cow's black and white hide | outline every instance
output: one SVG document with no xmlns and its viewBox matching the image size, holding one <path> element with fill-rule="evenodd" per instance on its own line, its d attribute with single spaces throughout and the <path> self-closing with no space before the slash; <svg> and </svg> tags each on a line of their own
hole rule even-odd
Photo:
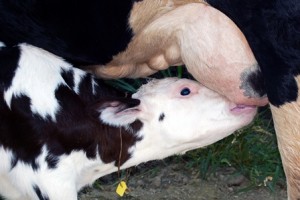
<svg viewBox="0 0 300 200">
<path fill-rule="evenodd" d="M 209 6 L 202 0 L 128 0 L 106 1 L 92 0 L 88 1 L 82 0 L 25 0 L 21 1 L 9 0 L 0 0 L 0 40 L 11 46 L 25 43 L 42 48 L 64 59 L 82 69 L 89 70 L 103 78 L 137 77 L 146 76 L 174 65 L 186 64 L 188 70 L 196 80 L 211 89 L 221 94 L 237 104 L 254 105 L 263 105 L 267 103 L 261 75 L 256 61 L 244 36 L 235 24 L 225 15 L 219 11 Z"/>
<path fill-rule="evenodd" d="M 300 73 L 300 5 L 298 0 L 267 0 L 263 1 L 259 0 L 208 0 L 209 4 L 223 12 L 235 22 L 245 35 L 262 71 L 265 81 L 267 94 L 270 102 L 272 105 L 279 106 L 296 100 L 298 96 L 298 88 L 294 77 Z"/>
<path fill-rule="evenodd" d="M 233 20 L 245 35 L 260 67 L 265 80 L 265 85 L 268 97 L 271 104 L 272 115 L 274 119 L 279 148 L 283 164 L 287 179 L 288 191 L 288 195 L 290 200 L 300 199 L 300 124 L 300 101 L 299 96 L 300 76 L 300 4 L 298 0 L 208 0 L 209 4 L 223 12 Z"/>
<path fill-rule="evenodd" d="M 0 194 L 9 199 L 35 199 L 66 200 L 77 199 L 77 192 L 84 186 L 90 184 L 96 179 L 117 170 L 119 164 L 122 169 L 150 160 L 158 159 L 208 145 L 225 137 L 237 129 L 251 122 L 256 112 L 255 107 L 242 107 L 230 102 L 225 98 L 194 81 L 183 79 L 170 78 L 162 80 L 154 80 L 141 87 L 139 91 L 132 95 L 134 99 L 124 98 L 122 94 L 107 86 L 102 80 L 94 79 L 92 75 L 73 67 L 63 59 L 39 48 L 26 44 L 22 44 L 12 47 L 2 47 L 0 51 L 0 83 L 1 87 L 0 110 Z"/>
</svg>

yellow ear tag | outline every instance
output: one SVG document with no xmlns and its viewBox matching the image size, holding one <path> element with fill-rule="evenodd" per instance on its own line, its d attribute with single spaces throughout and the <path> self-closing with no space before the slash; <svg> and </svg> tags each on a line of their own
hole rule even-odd
<svg viewBox="0 0 300 200">
<path fill-rule="evenodd" d="M 123 197 L 123 196 L 127 189 L 127 186 L 125 181 L 121 181 L 118 185 L 116 191 L 116 192 L 119 196 Z"/>
</svg>

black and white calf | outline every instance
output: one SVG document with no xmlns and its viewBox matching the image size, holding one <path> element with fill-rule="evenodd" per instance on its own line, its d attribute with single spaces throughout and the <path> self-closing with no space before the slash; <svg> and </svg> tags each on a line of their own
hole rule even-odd
<svg viewBox="0 0 300 200">
<path fill-rule="evenodd" d="M 0 194 L 6 198 L 15 200 L 34 199 L 66 200 L 77 199 L 77 192 L 84 186 L 90 184 L 98 178 L 117 170 L 119 163 L 122 169 L 147 161 L 164 158 L 173 154 L 184 153 L 189 150 L 208 145 L 227 136 L 237 129 L 251 122 L 256 112 L 254 107 L 239 107 L 196 82 L 184 79 L 169 78 L 162 80 L 154 80 L 141 87 L 139 91 L 133 95 L 134 99 L 126 98 L 109 87 L 101 80 L 95 79 L 89 74 L 72 66 L 59 57 L 36 47 L 25 44 L 12 47 L 3 47 L 0 51 L 0 78 L 1 82 L 0 115 Z"/>
</svg>

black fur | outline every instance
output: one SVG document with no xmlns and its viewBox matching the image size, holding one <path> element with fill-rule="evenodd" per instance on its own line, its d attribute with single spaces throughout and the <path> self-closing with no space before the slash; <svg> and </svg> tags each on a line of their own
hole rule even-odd
<svg viewBox="0 0 300 200">
<path fill-rule="evenodd" d="M 63 70 L 61 74 L 62 77 L 66 83 L 70 88 L 73 88 L 75 84 L 74 81 L 74 74 L 73 70 L 68 70 L 70 71 Z"/>
<path fill-rule="evenodd" d="M 266 89 L 268 97 L 271 103 L 276 106 L 280 106 L 287 102 L 291 102 L 296 100 L 298 95 L 298 89 L 294 77 L 300 74 L 300 4 L 298 0 L 208 0 L 208 3 L 222 12 L 235 22 L 245 35 L 261 68 L 265 81 Z"/>
<path fill-rule="evenodd" d="M 34 134 L 36 126 L 33 125 L 34 121 L 39 119 L 39 117 L 35 117 L 31 112 L 30 107 L 30 99 L 27 97 L 22 95 L 22 96 L 13 98 L 11 104 L 11 111 L 2 100 L 1 102 L 0 119 L 0 146 L 8 147 L 13 150 L 14 158 L 11 162 L 12 168 L 21 160 L 31 165 L 34 170 L 39 168 L 38 164 L 35 162 L 35 158 L 40 154 L 42 145 L 40 140 L 38 138 L 38 134 L 42 134 L 42 130 L 38 133 Z"/>
<path fill-rule="evenodd" d="M 87 1 L 83 0 L 24 0 L 20 1 L 12 0 L 0 0 L 0 40 L 9 46 L 25 42 L 44 49 L 66 59 L 73 64 L 79 65 L 98 64 L 104 64 L 110 61 L 114 55 L 124 50 L 132 37 L 132 32 L 128 24 L 128 19 L 134 0 L 115 0 L 111 1 L 101 0 L 91 0 Z"/>
<path fill-rule="evenodd" d="M 0 74 L 0 81 L 1 79 L 0 86 L 0 90 L 4 90 L 8 88 L 11 84 L 12 79 L 14 75 L 14 71 L 16 70 L 20 55 L 20 52 L 18 48 L 0 48 L 1 53 L 0 54 L 0 69 L 1 67 Z M 1 32 L 1 28 L 0 30 Z"/>
<path fill-rule="evenodd" d="M 38 197 L 39 199 L 40 200 L 49 200 L 48 196 L 47 195 L 43 195 L 40 189 L 36 184 L 35 186 L 34 184 L 33 189 Z"/>
<path fill-rule="evenodd" d="M 163 114 L 162 112 L 159 117 L 159 120 L 160 122 L 164 120 L 165 116 L 164 112 Z"/>
<path fill-rule="evenodd" d="M 59 160 L 57 156 L 54 156 L 50 154 L 49 153 L 46 157 L 45 162 L 46 160 L 49 169 L 55 169 L 57 166 Z"/>
</svg>

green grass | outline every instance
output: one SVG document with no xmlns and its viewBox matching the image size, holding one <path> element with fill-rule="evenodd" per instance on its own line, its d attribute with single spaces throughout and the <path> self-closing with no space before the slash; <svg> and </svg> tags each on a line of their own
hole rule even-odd
<svg viewBox="0 0 300 200">
<path fill-rule="evenodd" d="M 269 108 L 267 107 L 261 109 L 252 123 L 248 126 L 238 131 L 232 135 L 214 144 L 202 149 L 191 151 L 184 155 L 176 158 L 185 161 L 187 166 L 190 167 L 198 168 L 202 178 L 205 179 L 219 168 L 229 166 L 231 166 L 235 168 L 252 182 L 247 189 L 260 186 L 266 186 L 270 191 L 275 192 L 275 186 L 278 184 L 284 184 L 285 178 L 279 153 L 277 147 L 276 137 L 273 125 L 271 114 Z M 134 93 L 141 84 L 146 82 L 145 79 L 138 79 L 134 80 L 124 79 L 123 80 L 111 81 L 109 83 L 122 90 Z M 173 76 L 176 76 L 180 78 L 192 78 L 184 69 L 183 67 L 178 67 L 176 68 L 171 68 L 154 75 L 155 78 L 161 78 Z M 272 176 L 272 180 L 266 181 L 266 180 Z"/>
<path fill-rule="evenodd" d="M 232 135 L 216 143 L 205 148 L 189 152 L 181 158 L 185 160 L 190 167 L 198 167 L 202 178 L 206 179 L 210 175 L 215 172 L 219 168 L 229 166 L 236 168 L 241 173 L 245 175 L 251 182 L 249 188 L 260 186 L 265 186 L 269 189 L 274 192 L 276 184 L 280 183 L 284 183 L 285 179 L 281 161 L 277 146 L 276 138 L 269 108 L 266 108 L 258 114 L 252 124 L 238 131 Z M 272 176 L 272 180 L 265 181 Z"/>
</svg>

